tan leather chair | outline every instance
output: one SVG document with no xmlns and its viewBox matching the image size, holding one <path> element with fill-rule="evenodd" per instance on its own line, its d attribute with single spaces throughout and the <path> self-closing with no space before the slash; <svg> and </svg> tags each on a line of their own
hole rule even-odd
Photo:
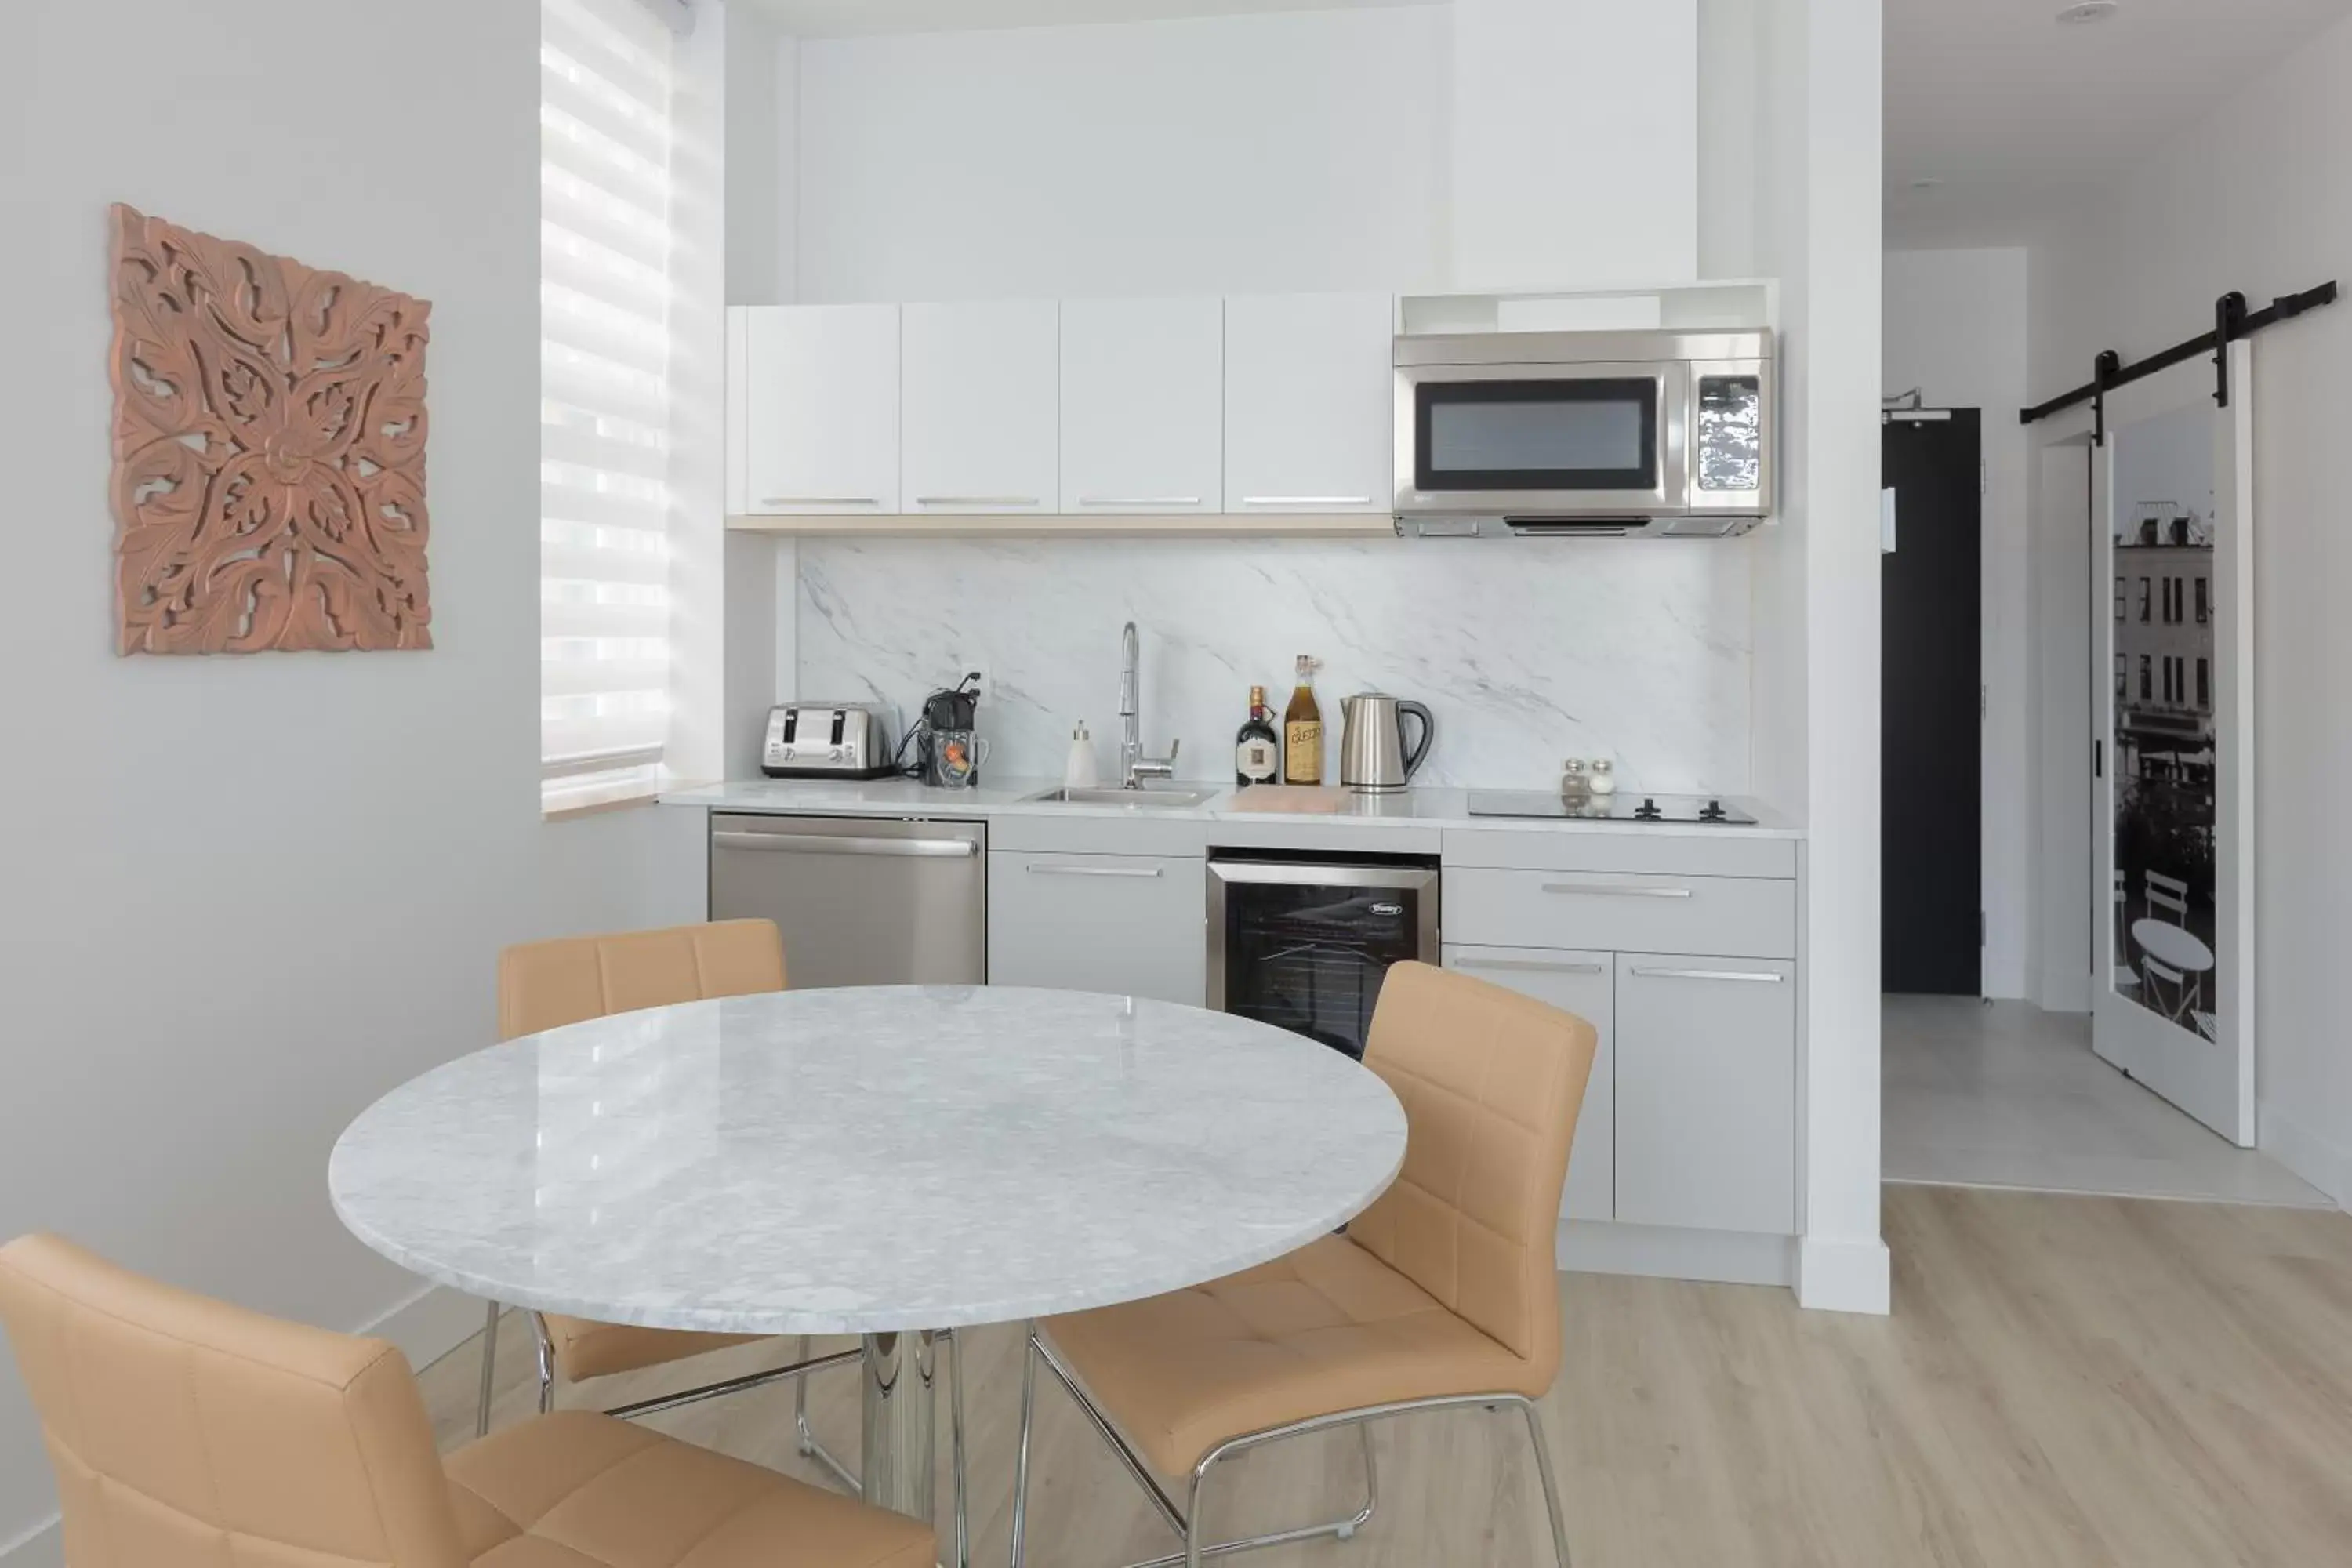
<svg viewBox="0 0 2352 1568">
<path fill-rule="evenodd" d="M 1323 1237 L 1281 1259 L 1200 1288 L 1033 1324 L 1024 1372 L 1024 1413 L 1013 1519 L 1013 1565 L 1022 1563 L 1035 1367 L 1041 1361 L 1076 1397 L 1186 1547 L 1163 1562 L 1197 1568 L 1202 1555 L 1331 1534 L 1346 1538 L 1371 1516 L 1375 1494 L 1369 1421 L 1439 1407 L 1516 1405 L 1524 1415 L 1540 1474 L 1559 1565 L 1570 1561 L 1559 1500 L 1535 1401 L 1551 1386 L 1562 1355 L 1554 1230 L 1569 1154 L 1598 1037 L 1590 1023 L 1521 995 L 1463 975 L 1407 963 L 1389 970 L 1375 1012 L 1364 1062 L 1391 1086 L 1406 1110 L 1409 1145 L 1398 1181 L 1341 1235 Z M 1351 1519 L 1210 1546 L 1203 1539 L 1202 1483 L 1216 1462 L 1264 1443 L 1353 1423 L 1362 1434 L 1369 1500 Z M 1152 1471 L 1191 1477 L 1187 1505 L 1180 1510 Z"/>
<path fill-rule="evenodd" d="M 499 954 L 499 1024 L 501 1040 L 614 1014 L 708 998 L 781 991 L 786 988 L 785 959 L 778 927 L 767 920 L 738 920 L 642 931 L 553 940 L 509 947 Z M 559 1314 L 533 1312 L 541 1413 L 551 1410 L 556 1377 L 577 1381 L 661 1365 L 762 1337 L 608 1324 Z M 843 1359 L 830 1356 L 812 1364 L 809 1338 L 802 1335 L 793 1364 L 713 1383 L 683 1393 L 617 1407 L 606 1414 L 632 1417 L 795 1377 L 795 1419 L 800 1454 L 816 1460 L 849 1491 L 859 1490 L 857 1477 L 815 1437 L 808 1418 L 805 1373 Z M 963 1553 L 967 1529 L 962 1468 L 962 1373 L 960 1336 L 950 1331 L 951 1420 L 957 1459 L 954 1512 L 959 1555 Z M 478 1435 L 488 1433 L 494 1383 L 498 1303 L 489 1304 L 478 1412 Z"/>
<path fill-rule="evenodd" d="M 137 1277 L 55 1237 L 29 1236 L 0 1247 L 0 1313 L 43 1426 L 60 1494 L 66 1560 L 77 1568 L 217 1568 L 223 1564 L 333 1564 L 345 1568 L 931 1568 L 936 1542 L 926 1525 L 595 1413 L 570 1412 L 529 1421 L 440 1459 L 414 1376 L 394 1346 L 266 1317 Z"/>
<path fill-rule="evenodd" d="M 508 947 L 499 956 L 499 1037 L 509 1039 L 616 1013 L 702 999 L 783 990 L 787 983 L 780 931 L 772 921 L 741 920 L 636 932 L 552 940 Z M 698 1332 L 606 1324 L 562 1315 L 533 1313 L 541 1414 L 551 1408 L 556 1374 L 576 1381 L 659 1365 L 756 1340 L 761 1336 Z M 493 1387 L 498 1304 L 491 1303 L 486 1331 L 477 1434 L 487 1434 Z M 746 1383 L 733 1379 L 709 1387 L 709 1394 L 735 1392 Z"/>
</svg>

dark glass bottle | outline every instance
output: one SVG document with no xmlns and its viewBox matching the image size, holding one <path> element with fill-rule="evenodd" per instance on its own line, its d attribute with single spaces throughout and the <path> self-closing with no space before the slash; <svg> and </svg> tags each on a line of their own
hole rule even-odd
<svg viewBox="0 0 2352 1568">
<path fill-rule="evenodd" d="M 1280 739 L 1268 717 L 1264 686 L 1253 686 L 1250 696 L 1250 715 L 1236 735 L 1236 779 L 1240 787 L 1279 783 Z"/>
</svg>

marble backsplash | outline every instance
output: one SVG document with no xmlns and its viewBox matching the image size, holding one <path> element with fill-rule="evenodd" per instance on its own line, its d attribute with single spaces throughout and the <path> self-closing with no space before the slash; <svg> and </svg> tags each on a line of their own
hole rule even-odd
<svg viewBox="0 0 2352 1568">
<path fill-rule="evenodd" d="M 1265 684 L 1278 721 L 1298 652 L 1324 660 L 1316 683 L 1336 759 L 1341 696 L 1371 688 L 1425 701 L 1437 714 L 1437 742 L 1416 782 L 1495 787 L 1547 787 L 1567 756 L 1611 756 L 1628 788 L 1745 793 L 1749 786 L 1751 636 L 1748 547 L 1739 542 L 1580 542 L 1494 543 L 1215 540 L 823 540 L 800 542 L 796 613 L 797 689 L 805 697 L 888 700 L 910 719 L 927 692 L 976 668 L 986 679 L 980 720 L 996 776 L 1060 777 L 1075 724 L 1090 727 L 1106 783 L 1116 766 L 1120 626 L 1132 618 L 1141 634 L 1143 746 L 1157 756 L 1181 737 L 1180 778 L 1230 781 L 1234 737 L 1253 684 Z"/>
</svg>

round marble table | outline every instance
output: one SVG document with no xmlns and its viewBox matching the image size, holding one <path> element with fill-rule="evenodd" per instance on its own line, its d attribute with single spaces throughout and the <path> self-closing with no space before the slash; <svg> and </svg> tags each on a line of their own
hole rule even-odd
<svg viewBox="0 0 2352 1568">
<path fill-rule="evenodd" d="M 614 1323 L 749 1333 L 856 1333 L 865 1338 L 867 1500 L 927 1518 L 931 1509 L 934 1419 L 929 1378 L 908 1397 L 904 1359 L 941 1330 L 1087 1310 L 1201 1283 L 1280 1256 L 1342 1225 L 1383 1192 L 1402 1164 L 1406 1133 L 1402 1108 L 1378 1077 L 1327 1047 L 1260 1023 L 1171 1004 L 1077 993 L 1006 988 L 896 986 L 782 992 L 626 1013 L 519 1038 L 457 1059 L 392 1091 L 345 1130 L 329 1163 L 331 1200 L 347 1227 L 375 1250 L 429 1279 L 499 1301 Z"/>
</svg>

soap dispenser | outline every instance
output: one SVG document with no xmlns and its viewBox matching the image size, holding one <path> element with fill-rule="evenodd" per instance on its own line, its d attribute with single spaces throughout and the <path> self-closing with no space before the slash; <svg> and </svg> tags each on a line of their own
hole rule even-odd
<svg viewBox="0 0 2352 1568">
<path fill-rule="evenodd" d="M 1064 788 L 1073 790 L 1097 788 L 1099 784 L 1097 759 L 1088 729 L 1082 720 L 1074 731 L 1063 779 Z"/>
</svg>

